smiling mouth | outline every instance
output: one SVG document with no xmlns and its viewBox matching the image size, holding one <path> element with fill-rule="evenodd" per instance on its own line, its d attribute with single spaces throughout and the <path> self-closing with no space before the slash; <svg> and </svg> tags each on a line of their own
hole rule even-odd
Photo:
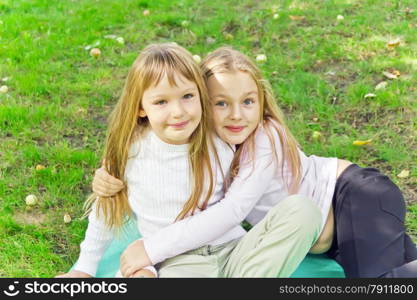
<svg viewBox="0 0 417 300">
<path fill-rule="evenodd" d="M 246 126 L 225 126 L 225 128 L 234 133 L 238 133 L 242 131 L 245 127 Z"/>
<path fill-rule="evenodd" d="M 181 129 L 185 127 L 189 122 L 190 121 L 186 121 L 182 122 L 173 124 L 169 124 L 169 126 L 174 128 L 175 129 Z"/>
</svg>

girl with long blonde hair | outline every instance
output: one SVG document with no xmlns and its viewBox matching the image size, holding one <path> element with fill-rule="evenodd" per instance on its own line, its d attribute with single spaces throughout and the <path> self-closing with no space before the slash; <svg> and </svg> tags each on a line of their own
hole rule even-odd
<svg viewBox="0 0 417 300">
<path fill-rule="evenodd" d="M 134 216 L 143 238 L 128 246 L 121 260 L 121 275 L 127 277 L 138 276 L 142 270 L 162 261 L 154 258 L 159 248 L 163 248 L 164 240 L 156 239 L 148 244 L 163 229 L 182 222 L 193 215 L 197 216 L 223 198 L 223 184 L 233 158 L 232 148 L 217 137 L 212 137 L 212 120 L 208 97 L 202 73 L 188 51 L 174 44 L 161 44 L 147 46 L 135 61 L 128 75 L 123 92 L 111 116 L 103 159 L 106 172 L 112 176 L 122 178 L 126 183 L 125 188 L 110 197 L 104 197 L 98 193 L 91 196 L 86 203 L 86 209 L 89 214 L 89 223 L 78 260 L 73 270 L 61 277 L 95 276 L 98 263 L 108 245 L 127 219 Z M 306 254 L 291 255 L 295 260 L 286 259 L 293 245 L 298 245 L 306 252 L 317 237 L 320 221 L 319 212 L 307 198 L 294 195 L 284 203 L 300 203 L 287 210 L 281 209 L 269 213 L 268 226 L 259 227 L 259 232 L 250 234 L 251 241 L 264 237 L 265 245 L 250 246 L 247 238 L 241 239 L 246 233 L 239 223 L 229 226 L 214 237 L 205 230 L 199 238 L 203 241 L 204 249 L 199 249 L 195 255 L 177 256 L 156 266 L 161 277 L 202 275 L 215 277 L 222 276 L 272 276 L 276 269 L 293 269 Z M 305 220 L 303 226 L 297 226 L 297 231 L 282 237 L 291 247 L 284 247 L 279 243 L 268 243 L 285 228 L 281 223 L 290 223 L 296 218 Z M 242 256 L 256 252 L 263 253 L 264 259 L 260 264 L 257 255 L 240 262 Z M 177 270 L 174 260 L 183 262 L 196 268 Z M 267 258 L 272 254 L 278 258 L 271 264 Z M 137 253 L 149 253 L 152 257 L 145 255 L 136 260 Z M 212 255 L 200 255 L 208 251 Z M 256 264 L 261 271 L 252 268 Z M 281 259 L 281 252 L 285 254 Z"/>
<path fill-rule="evenodd" d="M 254 63 L 242 53 L 231 48 L 223 47 L 209 54 L 201 64 L 208 87 L 212 105 L 215 131 L 223 141 L 238 146 L 231 168 L 232 181 L 227 183 L 228 191 L 224 200 L 198 215 L 187 218 L 162 230 L 146 241 L 151 245 L 158 239 L 165 240 L 165 247 L 151 254 L 151 258 L 165 258 L 199 246 L 200 239 L 195 236 L 205 228 L 212 233 L 211 239 L 244 218 L 253 225 L 261 223 L 265 215 L 290 194 L 297 193 L 310 197 L 320 209 L 322 221 L 319 238 L 311 249 L 311 253 L 325 253 L 336 260 L 343 267 L 347 277 L 417 277 L 417 249 L 405 231 L 404 221 L 405 213 L 404 199 L 398 187 L 376 169 L 362 168 L 345 160 L 304 155 L 286 126 L 281 113 L 272 94 L 270 86 Z M 120 188 L 104 189 L 104 174 L 97 173 L 95 189 L 104 194 L 112 194 Z M 179 231 L 187 232 L 182 235 L 172 234 Z M 111 181 L 117 185 L 117 180 L 113 177 Z M 216 225 L 206 226 L 216 221 Z"/>
</svg>

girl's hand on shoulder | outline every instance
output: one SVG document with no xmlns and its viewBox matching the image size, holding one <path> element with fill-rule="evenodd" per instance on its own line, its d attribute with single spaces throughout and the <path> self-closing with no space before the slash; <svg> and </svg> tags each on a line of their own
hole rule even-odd
<svg viewBox="0 0 417 300">
<path fill-rule="evenodd" d="M 84 272 L 75 270 L 72 270 L 67 273 L 61 274 L 54 277 L 57 278 L 92 278 L 92 276 L 91 275 Z"/>
<path fill-rule="evenodd" d="M 92 189 L 98 196 L 103 197 L 109 197 L 113 196 L 117 193 L 124 188 L 124 183 L 120 180 L 112 176 L 106 171 L 103 166 L 95 171 L 95 173 L 92 184 Z"/>
</svg>

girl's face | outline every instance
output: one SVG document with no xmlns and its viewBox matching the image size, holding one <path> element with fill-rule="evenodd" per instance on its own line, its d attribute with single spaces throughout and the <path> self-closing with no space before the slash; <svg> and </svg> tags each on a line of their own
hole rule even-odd
<svg viewBox="0 0 417 300">
<path fill-rule="evenodd" d="M 166 74 L 157 85 L 154 85 L 145 90 L 142 98 L 141 107 L 139 114 L 140 117 L 147 117 L 152 129 L 159 138 L 163 141 L 170 144 L 184 144 L 188 143 L 190 137 L 199 124 L 201 119 L 202 111 L 199 92 L 196 83 L 188 80 L 182 76 L 176 76 L 175 79 L 177 86 L 170 84 Z"/>
<path fill-rule="evenodd" d="M 212 103 L 213 111 L 213 115 L 216 131 L 220 138 L 224 141 L 234 145 L 243 143 L 256 128 L 260 121 L 260 106 L 258 96 L 258 90 L 255 82 L 249 74 L 241 71 L 236 72 L 216 73 L 209 77 L 207 83 L 209 91 L 209 95 Z"/>
</svg>

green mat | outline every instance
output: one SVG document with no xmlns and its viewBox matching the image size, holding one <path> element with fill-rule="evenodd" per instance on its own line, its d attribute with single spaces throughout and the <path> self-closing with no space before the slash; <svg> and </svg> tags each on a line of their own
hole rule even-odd
<svg viewBox="0 0 417 300">
<path fill-rule="evenodd" d="M 135 222 L 131 222 L 126 225 L 124 232 L 128 232 L 127 233 L 114 240 L 106 251 L 102 259 L 99 264 L 96 277 L 103 278 L 114 277 L 119 268 L 120 262 L 120 256 L 126 247 L 132 242 L 140 237 L 140 233 L 139 233 Z M 335 261 L 329 258 L 325 255 L 312 255 L 308 254 L 291 277 L 294 278 L 345 278 L 344 272 L 340 265 Z"/>
</svg>

